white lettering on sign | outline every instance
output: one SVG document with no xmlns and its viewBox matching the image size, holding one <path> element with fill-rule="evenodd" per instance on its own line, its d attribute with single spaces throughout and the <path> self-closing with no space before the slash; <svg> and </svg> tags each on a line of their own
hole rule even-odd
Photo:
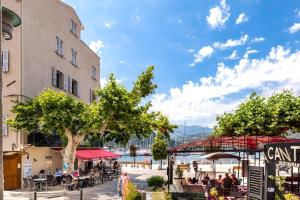
<svg viewBox="0 0 300 200">
<path fill-rule="evenodd" d="M 290 161 L 291 163 L 291 159 L 289 154 L 286 148 L 284 148 L 285 150 L 284 152 L 280 147 L 279 149 L 280 153 L 284 161 L 285 160 Z"/>
<path fill-rule="evenodd" d="M 293 161 L 296 162 L 297 160 L 297 155 L 296 157 L 297 153 L 297 149 L 300 149 L 300 146 L 291 146 L 292 151 L 293 149 L 293 156 L 294 154 L 293 158 L 294 156 Z"/>
<path fill-rule="evenodd" d="M 269 159 L 273 159 L 273 155 L 272 157 L 270 154 L 271 149 L 273 152 L 273 147 L 270 147 L 268 150 L 268 155 Z"/>
<path fill-rule="evenodd" d="M 267 188 L 267 191 L 270 192 L 274 192 L 276 190 L 273 188 Z"/>
<path fill-rule="evenodd" d="M 282 160 L 280 154 L 280 153 L 277 147 L 275 149 L 275 158 L 273 159 L 277 160 L 277 158 L 280 160 Z"/>
</svg>

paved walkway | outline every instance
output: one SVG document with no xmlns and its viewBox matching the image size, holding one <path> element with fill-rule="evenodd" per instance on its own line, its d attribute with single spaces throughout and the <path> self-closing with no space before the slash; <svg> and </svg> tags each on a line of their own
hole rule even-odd
<svg viewBox="0 0 300 200">
<path fill-rule="evenodd" d="M 122 200 L 118 195 L 117 186 L 117 180 L 114 180 L 107 183 L 98 185 L 94 187 L 85 188 L 83 191 L 83 199 L 88 200 Z M 146 179 L 154 175 L 158 175 L 163 176 L 166 180 L 166 171 L 145 169 L 127 168 L 123 168 L 123 171 L 127 171 L 131 180 L 136 184 L 139 189 L 146 189 L 147 187 Z M 46 192 L 37 193 L 38 200 L 44 200 L 48 199 L 57 200 L 75 200 L 80 199 L 80 191 L 50 191 Z M 4 198 L 6 200 L 33 200 L 33 192 L 15 192 L 5 191 Z"/>
</svg>

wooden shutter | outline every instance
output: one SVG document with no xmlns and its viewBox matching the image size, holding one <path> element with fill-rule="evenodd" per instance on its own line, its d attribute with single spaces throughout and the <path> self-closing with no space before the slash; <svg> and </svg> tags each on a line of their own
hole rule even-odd
<svg viewBox="0 0 300 200">
<path fill-rule="evenodd" d="M 69 76 L 65 75 L 64 76 L 64 90 L 67 91 L 68 91 L 69 87 L 68 86 L 68 80 Z"/>
<path fill-rule="evenodd" d="M 72 80 L 70 76 L 68 76 L 68 92 L 71 93 L 72 93 Z"/>
<path fill-rule="evenodd" d="M 8 134 L 8 128 L 7 121 L 8 115 L 9 114 L 5 113 L 3 115 L 3 125 L 2 130 L 3 128 L 2 132 L 3 130 L 3 136 L 7 136 Z"/>
<path fill-rule="evenodd" d="M 60 40 L 58 36 L 56 36 L 56 52 L 59 53 L 60 53 Z"/>
<path fill-rule="evenodd" d="M 2 52 L 2 72 L 8 72 L 9 70 L 9 51 L 7 49 L 3 49 Z"/>
<path fill-rule="evenodd" d="M 80 90 L 80 86 L 78 81 L 77 83 L 78 97 L 82 96 L 81 95 Z"/>
<path fill-rule="evenodd" d="M 55 68 L 52 68 L 52 85 L 55 87 L 57 87 L 57 72 Z"/>
<path fill-rule="evenodd" d="M 63 55 L 63 40 L 60 40 L 60 55 Z"/>
</svg>

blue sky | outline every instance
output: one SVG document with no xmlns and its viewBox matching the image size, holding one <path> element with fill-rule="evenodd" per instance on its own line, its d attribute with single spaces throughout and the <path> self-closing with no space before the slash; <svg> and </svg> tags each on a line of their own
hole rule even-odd
<svg viewBox="0 0 300 200">
<path fill-rule="evenodd" d="M 300 41 L 300 2 L 295 0 L 285 1 L 284 5 L 280 0 L 265 1 L 259 0 L 230 0 L 226 1 L 208 0 L 103 0 L 65 0 L 65 2 L 74 7 L 85 27 L 82 33 L 82 39 L 101 56 L 101 77 L 103 82 L 109 73 L 114 73 L 121 82 L 129 88 L 139 73 L 149 65 L 155 65 L 155 80 L 159 87 L 156 94 L 151 97 L 155 110 L 162 110 L 174 123 L 183 124 L 185 120 L 190 125 L 195 124 L 209 126 L 214 126 L 216 115 L 233 109 L 253 91 L 266 95 L 285 89 L 293 89 L 297 95 L 300 90 L 300 53 L 299 49 Z"/>
</svg>

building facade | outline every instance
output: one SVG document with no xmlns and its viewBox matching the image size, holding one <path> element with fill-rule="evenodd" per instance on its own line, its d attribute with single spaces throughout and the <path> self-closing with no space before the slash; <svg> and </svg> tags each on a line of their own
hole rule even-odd
<svg viewBox="0 0 300 200">
<path fill-rule="evenodd" d="M 47 88 L 51 88 L 57 91 L 63 91 L 70 95 L 83 101 L 89 103 L 95 99 L 93 92 L 99 86 L 100 66 L 100 59 L 81 39 L 81 32 L 84 28 L 74 9 L 60 0 L 3 0 L 2 4 L 16 13 L 21 17 L 22 25 L 14 30 L 14 35 L 13 40 L 4 42 L 2 51 L 3 89 L 3 120 L 12 117 L 11 109 L 15 102 L 25 100 L 34 97 Z M 3 124 L 4 177 L 6 189 L 11 189 L 20 188 L 24 174 L 24 161 L 30 159 L 30 153 L 26 152 L 26 147 L 30 146 L 25 133 L 14 131 Z M 47 158 L 51 157 L 46 155 L 44 161 L 39 158 L 40 166 L 47 165 Z"/>
</svg>

